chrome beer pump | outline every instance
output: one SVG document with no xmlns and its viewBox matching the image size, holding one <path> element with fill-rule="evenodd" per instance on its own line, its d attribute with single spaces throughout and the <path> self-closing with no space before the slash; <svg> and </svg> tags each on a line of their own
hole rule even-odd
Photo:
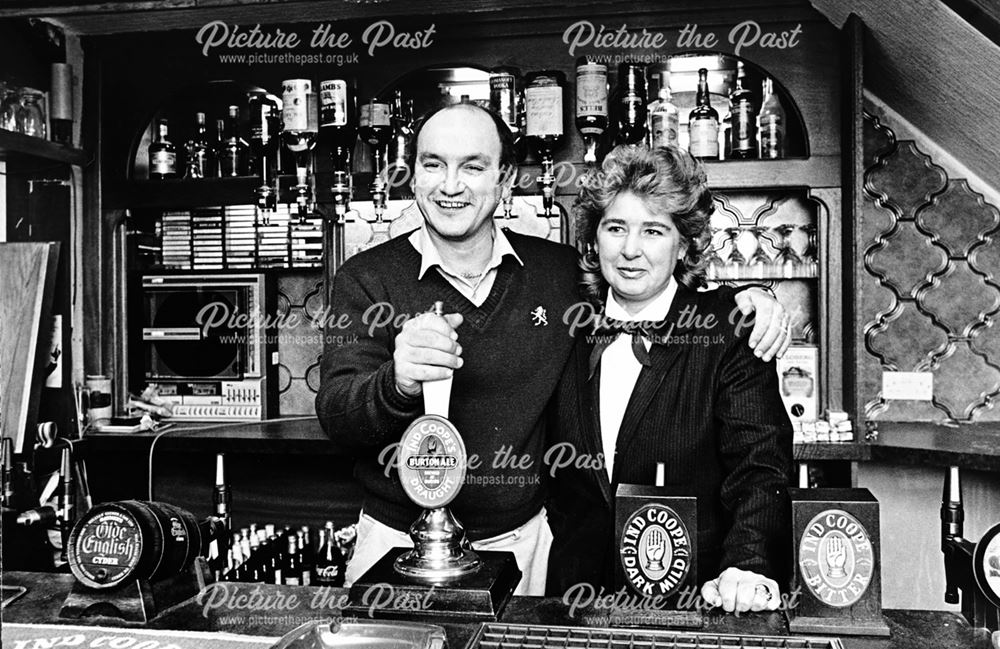
<svg viewBox="0 0 1000 649">
<path fill-rule="evenodd" d="M 972 626 L 996 631 L 1000 629 L 1000 522 L 989 528 L 977 544 L 964 538 L 964 512 L 959 467 L 951 466 L 945 476 L 940 514 L 941 524 L 942 550 L 944 557 L 946 586 L 944 600 L 950 604 L 961 604 L 961 612 Z"/>
<path fill-rule="evenodd" d="M 414 548 L 393 548 L 352 585 L 345 614 L 396 618 L 431 617 L 496 620 L 522 577 L 511 552 L 474 551 L 466 537 L 464 528 L 448 507 L 462 488 L 467 471 L 468 455 L 460 433 L 448 419 L 452 378 L 422 383 L 425 414 L 412 421 L 399 442 L 398 467 L 400 483 L 408 498 L 424 510 L 408 531 Z M 422 601 L 421 611 L 370 606 L 371 593 L 384 588 L 387 583 L 399 597 Z M 434 302 L 433 313 L 444 315 L 443 302 Z"/>
<path fill-rule="evenodd" d="M 467 542 L 464 528 L 447 507 L 458 494 L 465 479 L 468 457 L 463 440 L 456 427 L 447 419 L 453 378 L 423 382 L 424 413 L 409 426 L 400 443 L 399 462 L 400 481 L 408 498 L 425 509 L 409 531 L 414 548 L 396 558 L 393 568 L 396 572 L 417 582 L 432 585 L 445 584 L 476 573 L 483 564 Z M 443 316 L 443 302 L 434 302 L 433 313 Z"/>
</svg>

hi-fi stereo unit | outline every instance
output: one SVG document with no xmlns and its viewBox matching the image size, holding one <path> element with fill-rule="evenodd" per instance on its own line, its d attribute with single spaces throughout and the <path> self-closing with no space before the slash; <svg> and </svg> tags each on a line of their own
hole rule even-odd
<svg viewBox="0 0 1000 649">
<path fill-rule="evenodd" d="M 277 417 L 277 346 L 274 328 L 275 314 L 269 312 L 275 303 L 274 280 L 263 274 L 149 274 L 142 276 L 143 318 L 142 336 L 146 382 L 156 386 L 161 397 L 172 404 L 174 419 L 213 421 L 256 421 Z"/>
</svg>

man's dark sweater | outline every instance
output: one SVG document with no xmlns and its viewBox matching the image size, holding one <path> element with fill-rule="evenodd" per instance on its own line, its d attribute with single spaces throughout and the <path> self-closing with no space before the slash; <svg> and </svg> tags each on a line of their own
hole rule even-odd
<svg viewBox="0 0 1000 649">
<path fill-rule="evenodd" d="M 524 266 L 510 255 L 504 257 L 487 300 L 478 309 L 433 269 L 418 280 L 421 257 L 404 235 L 347 260 L 335 276 L 328 320 L 338 325 L 329 332 L 345 341 L 341 346 L 328 345 L 322 361 L 322 382 L 315 405 L 322 427 L 334 441 L 357 448 L 356 476 L 365 490 L 364 511 L 377 520 L 399 530 L 407 530 L 421 512 L 403 493 L 395 467 L 385 468 L 386 448 L 397 443 L 408 425 L 423 412 L 422 398 L 406 398 L 396 390 L 392 359 L 395 338 L 407 318 L 429 310 L 434 301 L 443 300 L 446 313 L 460 312 L 465 318 L 457 330 L 464 365 L 455 371 L 449 417 L 463 438 L 471 461 L 465 485 L 450 507 L 474 541 L 514 529 L 539 512 L 545 498 L 544 477 L 549 475 L 543 459 L 548 421 L 554 414 L 549 406 L 574 341 L 562 316 L 577 300 L 576 252 L 568 246 L 504 231 Z"/>
</svg>

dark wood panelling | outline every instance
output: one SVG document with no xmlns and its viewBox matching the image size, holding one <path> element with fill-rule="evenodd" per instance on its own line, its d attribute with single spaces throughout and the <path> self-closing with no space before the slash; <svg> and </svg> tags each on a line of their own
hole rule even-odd
<svg viewBox="0 0 1000 649">
<path fill-rule="evenodd" d="M 849 13 L 857 13 L 868 28 L 869 39 L 866 45 L 865 87 L 993 187 L 1000 187 L 1000 130 L 996 129 L 996 107 L 1000 102 L 1000 77 L 990 72 L 1000 69 L 1000 47 L 938 0 L 910 0 L 906 2 L 887 2 L 883 0 L 814 0 L 812 4 L 835 25 L 841 25 Z"/>
</svg>

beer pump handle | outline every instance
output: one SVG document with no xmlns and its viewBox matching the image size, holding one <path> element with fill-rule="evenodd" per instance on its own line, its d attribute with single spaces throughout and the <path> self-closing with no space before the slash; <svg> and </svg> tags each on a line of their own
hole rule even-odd
<svg viewBox="0 0 1000 649">
<path fill-rule="evenodd" d="M 447 419 L 448 417 L 453 376 L 444 379 L 423 382 L 422 386 L 425 414 L 432 414 L 439 415 Z M 444 304 L 440 300 L 434 302 L 431 311 L 437 315 L 444 316 Z"/>
<path fill-rule="evenodd" d="M 959 468 L 955 466 L 950 466 L 945 476 L 940 514 L 941 522 L 941 542 L 944 555 L 946 587 L 944 598 L 945 602 L 951 604 L 958 604 L 960 600 L 956 582 L 960 568 L 958 564 L 960 560 L 959 549 L 963 540 L 964 528 L 964 509 L 962 501 L 961 485 Z"/>
<path fill-rule="evenodd" d="M 59 494 L 57 511 L 58 515 L 58 522 L 62 543 L 61 559 L 65 562 L 69 540 L 69 536 L 75 520 L 75 487 L 72 458 L 72 449 L 67 446 L 62 449 L 60 468 L 61 489 Z"/>
<path fill-rule="evenodd" d="M 805 489 L 809 488 L 809 470 L 808 463 L 804 462 L 800 462 L 798 465 L 798 487 Z"/>
<path fill-rule="evenodd" d="M 216 467 L 215 484 L 213 490 L 214 519 L 216 524 L 211 526 L 210 545 L 209 556 L 212 569 L 220 576 L 226 561 L 226 557 L 230 548 L 231 517 L 230 509 L 232 494 L 225 475 L 225 456 L 222 452 L 216 455 Z"/>
</svg>

